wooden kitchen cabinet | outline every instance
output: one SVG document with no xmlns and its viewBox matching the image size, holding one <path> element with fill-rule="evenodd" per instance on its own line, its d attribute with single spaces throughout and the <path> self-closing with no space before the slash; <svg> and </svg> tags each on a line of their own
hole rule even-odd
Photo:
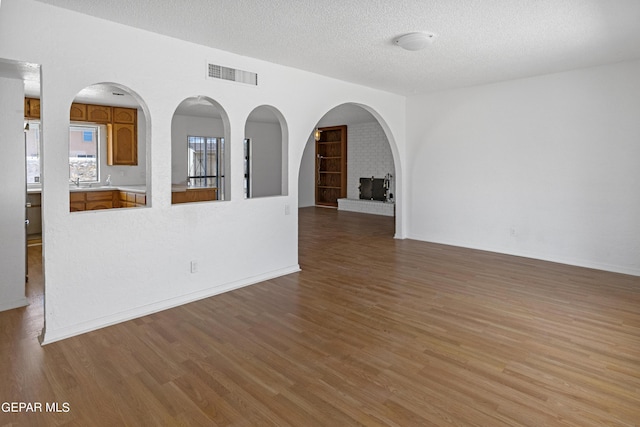
<svg viewBox="0 0 640 427">
<path fill-rule="evenodd" d="M 90 104 L 86 106 L 87 108 L 87 120 L 91 122 L 102 123 L 110 123 L 112 120 L 112 107 L 103 105 L 92 105 Z"/>
<path fill-rule="evenodd" d="M 70 110 L 70 121 L 87 121 L 87 105 L 79 103 L 72 103 Z"/>
<path fill-rule="evenodd" d="M 146 206 L 146 194 L 142 193 L 138 193 L 123 191 L 119 191 L 119 206 L 123 208 L 136 207 L 142 207 Z"/>
<path fill-rule="evenodd" d="M 146 194 L 135 193 L 135 200 L 136 206 L 146 206 Z"/>
<path fill-rule="evenodd" d="M 118 194 L 118 190 L 105 190 L 103 191 L 80 191 L 70 192 L 70 211 L 73 212 L 90 210 L 109 209 L 114 208 L 119 206 Z"/>
<path fill-rule="evenodd" d="M 185 191 L 172 191 L 172 203 L 175 204 L 217 200 L 217 188 L 190 188 Z"/>
<path fill-rule="evenodd" d="M 86 201 L 85 210 L 110 209 L 114 207 L 114 193 L 113 189 L 112 191 L 103 191 L 87 192 L 85 193 Z"/>
<path fill-rule="evenodd" d="M 138 165 L 137 152 L 136 129 L 135 125 L 115 123 L 107 125 L 107 164 L 111 166 L 114 165 Z"/>
<path fill-rule="evenodd" d="M 70 212 L 84 211 L 85 209 L 85 193 L 83 192 L 70 192 Z"/>
<path fill-rule="evenodd" d="M 100 201 L 86 202 L 85 206 L 85 210 L 94 210 L 107 209 L 111 209 L 114 207 L 112 201 L 108 200 L 110 201 Z"/>
<path fill-rule="evenodd" d="M 107 165 L 138 165 L 137 150 L 137 110 L 129 108 L 113 107 L 112 123 L 107 125 Z"/>
<path fill-rule="evenodd" d="M 137 122 L 137 108 L 132 108 L 76 103 L 72 103 L 70 109 L 70 121 L 85 121 L 95 123 L 103 123 L 107 125 L 107 165 L 112 166 L 133 166 L 138 165 Z M 24 117 L 28 119 L 40 118 L 40 100 L 35 98 L 24 98 Z"/>
<path fill-rule="evenodd" d="M 119 193 L 120 207 L 125 208 L 131 207 L 135 207 L 135 197 L 134 193 L 124 191 L 120 191 Z"/>
<path fill-rule="evenodd" d="M 137 120 L 137 109 L 131 108 L 117 107 L 113 107 L 113 123 L 117 123 L 136 124 Z"/>
<path fill-rule="evenodd" d="M 40 118 L 40 99 L 32 98 L 24 98 L 24 117 L 30 119 L 35 119 Z"/>
</svg>

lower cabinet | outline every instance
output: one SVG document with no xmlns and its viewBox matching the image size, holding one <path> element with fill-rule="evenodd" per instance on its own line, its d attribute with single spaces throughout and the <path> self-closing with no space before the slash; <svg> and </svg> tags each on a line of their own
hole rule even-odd
<svg viewBox="0 0 640 427">
<path fill-rule="evenodd" d="M 217 188 L 190 188 L 185 191 L 172 191 L 172 203 L 174 204 L 217 200 Z"/>
<path fill-rule="evenodd" d="M 139 207 L 146 206 L 146 194 L 123 191 L 119 191 L 119 207 L 125 208 L 134 207 Z"/>
<path fill-rule="evenodd" d="M 85 208 L 86 194 L 85 192 L 70 192 L 70 211 L 73 212 L 82 211 L 86 210 Z"/>
<path fill-rule="evenodd" d="M 105 209 L 146 206 L 146 194 L 116 190 L 104 190 L 102 191 L 82 191 L 70 192 L 70 212 Z"/>
<path fill-rule="evenodd" d="M 108 209 L 116 207 L 118 203 L 116 190 L 110 190 L 106 191 L 88 191 L 70 192 L 70 212 L 91 210 Z"/>
</svg>

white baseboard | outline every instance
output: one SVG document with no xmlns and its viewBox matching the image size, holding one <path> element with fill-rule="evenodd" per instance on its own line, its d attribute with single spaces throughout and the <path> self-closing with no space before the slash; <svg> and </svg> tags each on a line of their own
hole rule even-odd
<svg viewBox="0 0 640 427">
<path fill-rule="evenodd" d="M 300 271 L 300 266 L 297 264 L 292 266 L 248 278 L 192 293 L 178 296 L 167 300 L 160 301 L 142 306 L 122 312 L 88 321 L 68 327 L 52 330 L 45 328 L 41 342 L 42 346 L 48 344 L 105 327 L 151 314 L 185 304 L 251 285 L 282 276 Z"/>
<path fill-rule="evenodd" d="M 496 253 L 539 260 L 580 267 L 635 276 L 640 276 L 640 269 L 631 267 L 597 262 L 593 261 L 576 259 L 564 257 L 552 257 L 542 254 L 529 253 L 524 251 L 509 251 L 488 247 L 477 247 L 466 245 L 462 245 L 458 243 L 454 242 L 432 240 L 416 236 L 410 236 L 408 238 L 425 242 L 465 248 Z"/>
</svg>

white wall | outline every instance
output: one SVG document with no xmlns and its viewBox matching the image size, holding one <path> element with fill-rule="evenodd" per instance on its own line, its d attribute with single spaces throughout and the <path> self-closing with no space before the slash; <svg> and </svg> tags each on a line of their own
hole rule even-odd
<svg viewBox="0 0 640 427">
<path fill-rule="evenodd" d="M 3 0 L 0 10 L 0 57 L 42 64 L 43 166 L 43 240 L 45 256 L 45 343 L 298 270 L 297 209 L 297 179 L 304 143 L 323 114 L 335 106 L 350 102 L 368 106 L 385 122 L 396 158 L 404 158 L 405 130 L 405 101 L 403 97 L 201 46 L 68 11 L 31 0 Z M 69 213 L 68 190 L 68 107 L 79 90 L 96 82 L 114 82 L 128 88 L 139 97 L 146 117 L 146 181 L 152 206 L 146 209 L 122 209 Z M 215 100 L 225 109 L 228 135 L 230 200 L 225 202 L 171 205 L 172 159 L 172 119 L 177 105 L 195 93 Z M 286 119 L 288 144 L 287 195 L 243 200 L 243 142 L 246 117 L 259 105 L 274 106 Z M 203 77 L 207 61 L 260 74 L 260 85 L 256 87 Z M 37 31 L 24 32 L 24 16 Z M 190 273 L 190 261 L 199 262 L 199 273 Z M 403 222 L 397 224 L 402 235 Z"/>
<path fill-rule="evenodd" d="M 25 256 L 26 246 L 25 225 L 26 211 L 25 144 L 23 128 L 24 104 L 23 82 L 19 80 L 0 77 L 0 92 L 2 100 L 0 104 L 0 148 L 2 152 L 0 159 L 0 197 L 2 205 L 0 212 L 0 311 L 28 305 L 25 296 Z"/>
<path fill-rule="evenodd" d="M 310 136 L 305 146 L 303 154 L 298 178 L 299 184 L 299 192 L 298 207 L 309 207 L 315 205 L 315 182 L 316 178 L 315 173 L 315 140 Z"/>
<path fill-rule="evenodd" d="M 407 102 L 408 167 L 407 176 L 410 186 L 409 237 L 413 238 L 640 275 L 640 61 L 607 66 L 412 97 Z"/>
<path fill-rule="evenodd" d="M 283 144 L 281 127 L 279 123 L 264 123 L 247 121 L 245 129 L 245 137 L 251 139 L 251 197 L 262 197 L 278 195 L 282 195 L 282 146 Z"/>
<path fill-rule="evenodd" d="M 348 161 L 347 180 L 347 198 L 354 199 L 359 199 L 359 179 L 365 177 L 385 178 L 388 173 L 395 176 L 395 171 L 393 158 L 390 146 L 386 136 L 382 128 L 378 122 L 372 122 L 368 123 L 358 123 L 347 126 L 347 157 Z M 390 193 L 395 194 L 394 181 L 392 177 L 391 184 Z"/>
</svg>

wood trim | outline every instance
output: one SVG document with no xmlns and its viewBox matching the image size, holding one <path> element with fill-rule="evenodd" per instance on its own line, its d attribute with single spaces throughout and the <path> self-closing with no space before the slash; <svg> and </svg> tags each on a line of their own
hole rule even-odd
<svg viewBox="0 0 640 427">
<path fill-rule="evenodd" d="M 106 150 L 107 156 L 106 163 L 110 166 L 114 165 L 114 158 L 113 135 L 113 126 L 110 122 L 106 125 L 107 131 L 107 152 Z"/>
</svg>

